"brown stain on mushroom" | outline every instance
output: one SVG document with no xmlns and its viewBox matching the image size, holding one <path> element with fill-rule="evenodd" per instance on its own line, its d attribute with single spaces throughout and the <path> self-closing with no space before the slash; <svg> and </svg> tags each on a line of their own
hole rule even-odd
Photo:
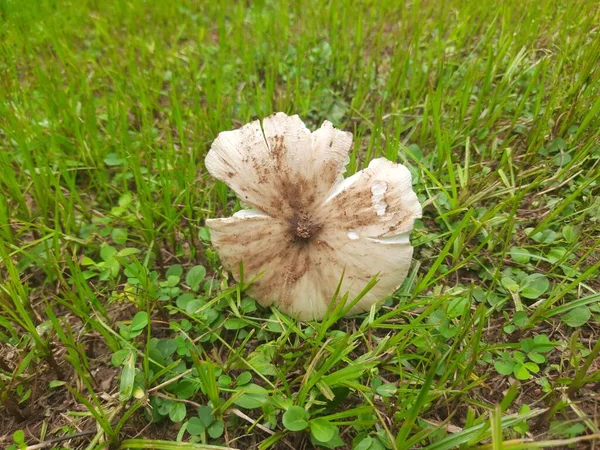
<svg viewBox="0 0 600 450">
<path fill-rule="evenodd" d="M 308 185 L 308 181 L 304 177 L 291 174 L 289 169 L 283 169 L 283 173 L 279 174 L 279 192 L 282 198 L 292 210 L 297 211 L 303 209 L 303 191 L 305 191 Z"/>
<path fill-rule="evenodd" d="M 255 284 L 251 286 L 250 292 L 256 295 L 260 303 L 266 306 L 275 301 L 280 304 L 289 306 L 296 300 L 292 295 L 292 290 L 294 286 L 307 272 L 311 264 L 310 253 L 309 249 L 305 246 L 298 245 L 293 241 L 288 241 L 283 251 L 274 258 L 272 253 L 267 252 L 259 259 L 252 261 L 251 265 L 244 266 L 247 279 L 254 277 L 264 270 L 263 276 L 256 280 Z M 280 295 L 275 299 L 272 294 L 277 291 Z"/>
<path fill-rule="evenodd" d="M 346 190 L 341 193 L 332 201 L 332 205 L 343 213 L 336 218 L 343 227 L 352 228 L 359 228 L 373 223 L 373 219 L 377 216 L 376 210 L 372 207 L 371 194 L 370 190 L 362 189 L 358 189 L 356 185 L 352 185 Z"/>
<path fill-rule="evenodd" d="M 230 172 L 234 172 L 235 174 L 235 170 L 236 170 L 228 160 L 222 157 L 219 158 L 219 159 L 222 164 L 227 171 Z"/>
<path fill-rule="evenodd" d="M 324 180 L 329 183 L 333 183 L 339 175 L 341 168 L 337 160 L 332 159 L 327 161 L 324 166 L 320 177 Z"/>
<path fill-rule="evenodd" d="M 271 149 L 271 154 L 274 158 L 278 165 L 281 165 L 286 148 L 284 142 L 284 135 L 277 135 L 270 139 Z"/>
<path fill-rule="evenodd" d="M 225 244 L 246 245 L 253 241 L 262 240 L 273 234 L 272 230 L 266 229 L 259 229 L 258 231 L 254 231 L 249 233 L 230 233 L 223 234 L 219 236 L 218 240 L 220 244 Z"/>
<path fill-rule="evenodd" d="M 290 250 L 287 261 L 282 261 L 285 263 L 284 286 L 284 290 L 279 299 L 280 303 L 288 307 L 295 299 L 291 294 L 292 288 L 308 271 L 310 264 L 310 253 L 308 248 L 295 245 Z"/>
</svg>

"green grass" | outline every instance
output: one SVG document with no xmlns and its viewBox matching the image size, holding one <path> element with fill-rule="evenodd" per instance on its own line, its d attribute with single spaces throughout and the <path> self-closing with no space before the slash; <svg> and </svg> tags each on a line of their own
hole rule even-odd
<svg viewBox="0 0 600 450">
<path fill-rule="evenodd" d="M 332 1 L 182 2 L 132 1 L 0 0 L 0 402 L 0 447 L 18 449 L 49 441 L 47 448 L 110 449 L 292 448 L 313 448 L 320 440 L 333 449 L 455 449 L 589 448 L 600 440 L 600 343 L 600 29 L 600 9 L 595 1 Z M 416 248 L 413 269 L 402 288 L 380 308 L 355 318 L 298 324 L 278 311 L 261 308 L 222 271 L 203 225 L 205 218 L 227 216 L 240 207 L 233 193 L 206 173 L 202 162 L 216 134 L 277 111 L 299 114 L 313 129 L 326 119 L 355 135 L 349 174 L 381 155 L 409 166 L 425 211 L 411 238 Z"/>
</svg>

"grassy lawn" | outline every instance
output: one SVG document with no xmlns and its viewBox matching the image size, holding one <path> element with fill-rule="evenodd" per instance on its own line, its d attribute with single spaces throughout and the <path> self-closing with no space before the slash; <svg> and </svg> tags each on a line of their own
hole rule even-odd
<svg viewBox="0 0 600 450">
<path fill-rule="evenodd" d="M 239 449 L 451 449 L 600 448 L 600 9 L 596 1 L 492 0 L 269 1 L 235 2 L 132 0 L 0 0 L 0 447 L 12 449 L 209 449 L 215 446 Z M 208 175 L 203 160 L 217 134 L 279 111 L 298 115 L 314 130 L 326 119 L 355 135 L 347 176 L 381 156 L 408 166 L 424 212 L 410 237 L 415 247 L 413 266 L 401 289 L 371 312 L 343 319 L 335 315 L 322 322 L 296 322 L 276 309 L 261 308 L 222 267 L 204 224 L 206 218 L 226 217 L 243 207 L 231 190 Z"/>
</svg>

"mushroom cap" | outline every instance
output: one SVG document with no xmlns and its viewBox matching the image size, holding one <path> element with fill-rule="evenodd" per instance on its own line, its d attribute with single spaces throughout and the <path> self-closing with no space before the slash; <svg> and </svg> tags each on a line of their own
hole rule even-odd
<svg viewBox="0 0 600 450">
<path fill-rule="evenodd" d="M 302 320 L 320 320 L 326 314 L 329 304 L 347 293 L 349 302 L 358 296 L 372 279 L 376 277 L 377 283 L 349 310 L 350 314 L 370 309 L 371 305 L 389 296 L 401 285 L 409 270 L 413 251 L 409 238 L 415 219 L 421 217 L 421 206 L 412 188 L 410 172 L 406 167 L 383 158 L 372 160 L 367 168 L 345 179 L 343 175 L 352 145 L 352 133 L 336 130 L 328 120 L 317 130 L 311 133 L 297 115 L 289 116 L 283 113 L 276 113 L 260 122 L 254 121 L 236 130 L 219 133 L 204 162 L 211 175 L 227 184 L 249 208 L 236 212 L 232 217 L 207 220 L 212 242 L 219 254 L 222 264 L 239 282 L 241 262 L 246 281 L 254 279 L 247 291 L 263 306 L 275 305 L 284 312 Z M 334 298 L 338 285 L 342 286 L 338 298 Z"/>
</svg>

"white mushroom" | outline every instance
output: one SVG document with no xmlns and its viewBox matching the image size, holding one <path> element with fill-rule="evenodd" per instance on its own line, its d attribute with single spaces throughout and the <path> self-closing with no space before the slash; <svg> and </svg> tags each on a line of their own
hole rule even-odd
<svg viewBox="0 0 600 450">
<path fill-rule="evenodd" d="M 245 125 L 239 129 L 220 133 L 212 145 L 205 162 L 209 173 L 227 184 L 250 209 L 241 210 L 229 218 L 207 220 L 213 243 L 219 253 L 223 266 L 239 280 L 239 267 L 242 262 L 246 281 L 260 275 L 249 288 L 249 293 L 264 306 L 275 305 L 284 312 L 301 320 L 322 319 L 341 279 L 341 294 L 349 293 L 349 300 L 358 295 L 372 278 L 377 277 L 378 283 L 352 308 L 351 313 L 368 310 L 372 304 L 392 294 L 401 284 L 409 269 L 413 250 L 408 238 L 416 218 L 421 217 L 421 207 L 411 185 L 411 175 L 406 167 L 383 158 L 373 160 L 367 168 L 344 180 L 343 175 L 352 143 L 352 133 L 336 130 L 327 120 L 320 129 L 311 133 L 297 115 L 278 113 L 263 120 L 262 125 L 258 120 Z"/>
</svg>

